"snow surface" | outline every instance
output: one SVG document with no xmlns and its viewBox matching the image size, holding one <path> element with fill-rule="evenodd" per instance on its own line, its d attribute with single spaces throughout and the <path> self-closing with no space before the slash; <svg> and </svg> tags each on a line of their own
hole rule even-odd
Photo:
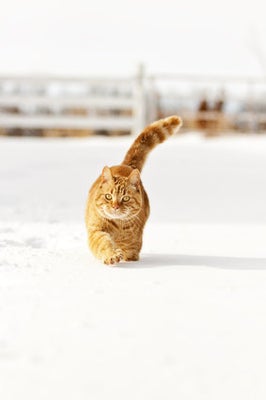
<svg viewBox="0 0 266 400">
<path fill-rule="evenodd" d="M 88 188 L 104 166 L 120 163 L 132 138 L 44 139 L 22 139 L 0 138 L 0 399 L 51 399 L 78 400 L 127 399 L 260 400 L 266 397 L 265 371 L 266 367 L 266 245 L 266 188 L 266 137 L 250 137 L 204 140 L 194 134 L 170 140 L 152 153 L 143 172 L 143 181 L 150 196 L 152 213 L 145 232 L 143 252 L 140 262 L 108 267 L 93 259 L 86 246 L 86 234 L 83 219 Z"/>
</svg>

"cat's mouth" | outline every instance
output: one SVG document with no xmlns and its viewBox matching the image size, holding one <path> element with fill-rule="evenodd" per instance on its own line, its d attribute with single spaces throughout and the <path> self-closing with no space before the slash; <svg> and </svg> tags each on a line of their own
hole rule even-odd
<svg viewBox="0 0 266 400">
<path fill-rule="evenodd" d="M 114 210 L 111 212 L 105 211 L 105 215 L 106 214 L 108 218 L 115 219 L 125 219 L 129 216 L 128 215 L 127 213 L 124 213 L 119 210 Z"/>
<path fill-rule="evenodd" d="M 104 217 L 110 219 L 124 219 L 128 218 L 128 213 L 123 212 L 119 209 L 109 210 L 105 207 L 104 206 L 101 210 L 101 215 L 102 213 Z"/>
</svg>

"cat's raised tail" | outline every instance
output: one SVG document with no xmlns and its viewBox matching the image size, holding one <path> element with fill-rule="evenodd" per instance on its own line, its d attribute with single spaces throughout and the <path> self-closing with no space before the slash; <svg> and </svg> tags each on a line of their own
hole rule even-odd
<svg viewBox="0 0 266 400">
<path fill-rule="evenodd" d="M 147 156 L 151 150 L 159 144 L 163 142 L 170 136 L 176 133 L 182 125 L 182 121 L 180 117 L 176 116 L 170 116 L 170 117 L 156 121 L 146 127 L 133 143 L 129 149 L 122 163 L 123 165 L 127 165 L 135 169 L 136 167 L 140 172 L 143 167 L 146 160 Z"/>
</svg>

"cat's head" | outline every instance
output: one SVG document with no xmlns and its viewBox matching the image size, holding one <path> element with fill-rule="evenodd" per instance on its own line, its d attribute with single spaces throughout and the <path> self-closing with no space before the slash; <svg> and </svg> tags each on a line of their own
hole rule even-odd
<svg viewBox="0 0 266 400">
<path fill-rule="evenodd" d="M 120 219 L 122 220 L 129 219 L 135 216 L 140 212 L 142 205 L 142 193 L 139 169 L 135 169 L 127 176 L 122 175 L 117 171 L 112 170 L 108 167 L 104 167 L 100 179 L 100 183 L 95 198 L 95 203 L 97 210 L 102 217 L 109 219 Z"/>
</svg>

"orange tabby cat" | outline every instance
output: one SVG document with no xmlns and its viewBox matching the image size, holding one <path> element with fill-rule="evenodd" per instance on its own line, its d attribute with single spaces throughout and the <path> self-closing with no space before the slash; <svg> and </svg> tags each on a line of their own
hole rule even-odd
<svg viewBox="0 0 266 400">
<path fill-rule="evenodd" d="M 146 127 L 134 142 L 128 151 L 121 165 L 110 167 L 104 167 L 101 175 L 91 187 L 89 194 L 86 211 L 86 223 L 88 234 L 89 246 L 94 255 L 106 264 L 115 264 L 122 260 L 127 261 L 138 261 L 142 243 L 142 238 L 144 226 L 149 216 L 149 200 L 141 181 L 140 174 L 147 156 L 150 151 L 158 144 L 164 141 L 171 135 L 178 131 L 182 123 L 180 118 L 176 116 L 170 117 L 157 121 Z"/>
</svg>

